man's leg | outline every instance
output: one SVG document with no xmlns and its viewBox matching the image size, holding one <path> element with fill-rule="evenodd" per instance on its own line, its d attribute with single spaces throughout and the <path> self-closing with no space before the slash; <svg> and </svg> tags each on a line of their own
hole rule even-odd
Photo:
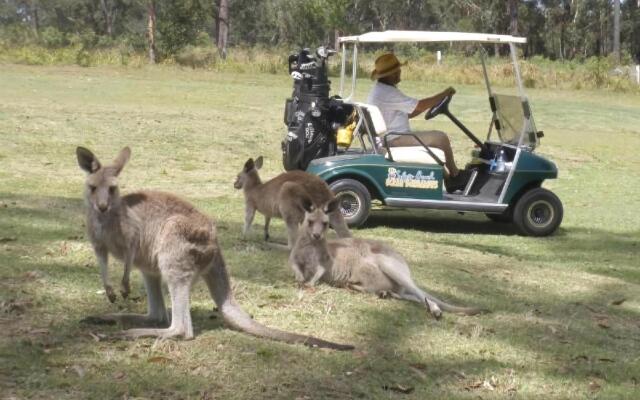
<svg viewBox="0 0 640 400">
<path fill-rule="evenodd" d="M 455 163 L 452 147 L 448 137 L 444 132 L 438 131 L 420 131 L 418 132 L 413 132 L 425 145 L 437 148 L 441 150 L 445 153 L 445 165 L 449 173 L 449 176 L 457 176 L 459 171 Z M 389 142 L 392 147 L 397 147 L 418 146 L 420 145 L 413 136 L 398 136 Z"/>
</svg>

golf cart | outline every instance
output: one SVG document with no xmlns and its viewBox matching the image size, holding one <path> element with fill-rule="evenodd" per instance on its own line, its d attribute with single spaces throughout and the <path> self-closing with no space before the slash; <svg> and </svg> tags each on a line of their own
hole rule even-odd
<svg viewBox="0 0 640 400">
<path fill-rule="evenodd" d="M 553 233 L 561 223 L 563 215 L 562 203 L 556 195 L 541 187 L 543 180 L 557 178 L 557 169 L 554 163 L 533 153 L 543 135 L 535 127 L 529 102 L 525 94 L 517 61 L 516 44 L 526 42 L 525 38 L 502 35 L 470 33 L 407 31 L 385 31 L 341 38 L 341 66 L 340 95 L 327 100 L 323 106 L 317 99 L 308 103 L 309 113 L 307 120 L 298 112 L 297 126 L 292 120 L 292 103 L 288 100 L 284 123 L 289 122 L 289 133 L 282 146 L 286 169 L 300 168 L 317 175 L 326 181 L 339 199 L 342 213 L 350 227 L 362 225 L 370 213 L 372 198 L 388 207 L 433 209 L 485 213 L 489 219 L 499 222 L 513 222 L 522 235 L 543 236 Z M 509 44 L 518 95 L 500 94 L 492 90 L 483 55 L 482 65 L 492 115 L 486 140 L 482 141 L 449 111 L 450 96 L 426 112 L 427 120 L 442 114 L 450 119 L 475 145 L 471 160 L 466 167 L 468 179 L 463 189 L 450 193 L 444 185 L 444 153 L 438 149 L 428 147 L 413 133 L 387 132 L 380 110 L 375 106 L 354 100 L 359 45 L 365 43 L 392 43 L 396 42 L 462 42 L 484 44 Z M 416 145 L 407 147 L 389 147 L 389 139 L 401 135 L 409 135 L 415 138 Z M 300 89 L 326 88 L 310 74 L 299 76 Z M 345 96 L 347 54 L 350 47 L 352 70 L 350 93 Z M 317 58 L 310 56 L 318 67 L 332 54 L 322 49 Z M 300 101 L 305 95 L 294 91 L 293 102 Z M 297 58 L 293 64 L 293 70 L 305 65 Z M 314 118 L 325 121 L 324 126 L 312 125 Z M 330 133 L 323 135 L 316 134 L 323 129 Z M 298 164 L 289 162 L 294 154 Z M 300 147 L 291 147 L 298 139 Z M 344 139 L 345 129 L 348 139 Z"/>
</svg>

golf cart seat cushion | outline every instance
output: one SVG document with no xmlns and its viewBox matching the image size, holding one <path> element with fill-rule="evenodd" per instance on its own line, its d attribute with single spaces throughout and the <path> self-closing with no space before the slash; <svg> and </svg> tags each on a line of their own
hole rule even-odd
<svg viewBox="0 0 640 400">
<path fill-rule="evenodd" d="M 439 164 L 427 151 L 423 146 L 408 146 L 406 147 L 391 147 L 390 151 L 394 161 L 398 162 L 425 164 Z M 438 148 L 430 147 L 429 148 L 442 162 L 446 161 L 444 152 Z M 389 154 L 387 154 L 385 158 L 390 159 Z"/>
<path fill-rule="evenodd" d="M 380 136 L 384 135 L 387 131 L 386 123 L 385 123 L 384 119 L 380 110 L 377 106 L 369 104 L 357 102 L 353 104 L 355 104 L 366 110 L 368 113 L 376 135 Z"/>
</svg>

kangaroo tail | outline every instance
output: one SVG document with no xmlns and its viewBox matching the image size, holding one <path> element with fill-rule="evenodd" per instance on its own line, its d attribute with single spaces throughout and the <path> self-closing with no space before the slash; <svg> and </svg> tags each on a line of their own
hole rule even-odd
<svg viewBox="0 0 640 400">
<path fill-rule="evenodd" d="M 221 313 L 226 324 L 232 328 L 249 334 L 255 336 L 288 343 L 298 343 L 313 347 L 318 347 L 339 350 L 352 350 L 355 346 L 335 343 L 310 336 L 296 334 L 266 327 L 252 319 L 246 312 L 242 310 L 235 300 L 231 290 L 229 277 L 221 251 L 219 248 L 214 257 L 211 268 L 203 274 L 203 278 L 208 286 L 209 290 Z"/>
</svg>

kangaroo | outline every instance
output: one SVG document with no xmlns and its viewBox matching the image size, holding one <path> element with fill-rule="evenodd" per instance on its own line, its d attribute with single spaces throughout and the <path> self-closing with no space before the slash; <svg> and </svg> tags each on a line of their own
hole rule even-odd
<svg viewBox="0 0 640 400">
<path fill-rule="evenodd" d="M 136 326 L 170 326 L 166 328 L 146 328 L 130 329 L 121 333 L 126 337 L 139 337 L 146 336 L 169 338 L 181 336 L 186 340 L 194 337 L 189 304 L 190 289 L 198 277 L 202 277 L 225 322 L 231 327 L 255 336 L 280 341 L 349 351 L 353 346 L 334 343 L 315 338 L 272 329 L 258 323 L 239 307 L 234 298 L 230 285 L 230 279 L 218 240 L 214 221 L 187 202 L 169 193 L 142 191 L 120 196 L 117 179 L 130 156 L 130 150 L 127 146 L 120 152 L 112 165 L 103 166 L 91 151 L 79 146 L 76 151 L 79 166 L 87 172 L 85 198 L 87 209 L 87 222 L 88 234 L 101 268 L 103 280 L 107 277 L 108 253 L 124 262 L 126 272 L 133 264 L 142 272 L 148 298 L 148 311 L 147 315 L 133 314 L 110 314 L 88 318 L 93 322 L 108 322 L 117 321 Z M 167 283 L 171 300 L 171 319 L 167 315 L 161 288 L 162 280 Z"/>
<path fill-rule="evenodd" d="M 300 205 L 300 198 L 308 198 L 317 206 L 322 206 L 335 199 L 334 195 L 323 180 L 316 176 L 302 171 L 291 171 L 283 173 L 262 184 L 258 171 L 262 166 L 264 157 L 260 156 L 254 161 L 251 157 L 245 164 L 234 184 L 235 189 L 243 189 L 245 200 L 245 221 L 243 233 L 246 237 L 250 229 L 257 210 L 265 216 L 264 239 L 269 240 L 269 225 L 271 218 L 276 217 L 283 218 L 287 226 L 288 240 L 288 248 L 291 249 L 295 243 L 297 235 L 298 227 L 304 218 L 304 211 Z M 350 237 L 351 234 L 340 211 L 337 209 L 329 214 L 329 221 L 339 237 Z"/>
<path fill-rule="evenodd" d="M 327 215 L 337 208 L 337 201 L 331 201 L 323 208 L 317 208 L 307 199 L 302 199 L 302 205 L 305 211 L 305 216 L 295 245 L 290 255 L 289 262 L 298 282 L 314 286 L 319 280 L 337 287 L 345 287 L 362 292 L 375 293 L 382 297 L 388 295 L 396 298 L 414 301 L 426 306 L 428 311 L 437 319 L 441 316 L 442 310 L 467 315 L 473 315 L 486 311 L 476 308 L 468 308 L 451 305 L 422 290 L 413 282 L 408 264 L 401 255 L 389 246 L 378 241 L 354 238 L 348 238 L 336 240 L 327 240 L 325 236 L 329 219 Z"/>
</svg>

